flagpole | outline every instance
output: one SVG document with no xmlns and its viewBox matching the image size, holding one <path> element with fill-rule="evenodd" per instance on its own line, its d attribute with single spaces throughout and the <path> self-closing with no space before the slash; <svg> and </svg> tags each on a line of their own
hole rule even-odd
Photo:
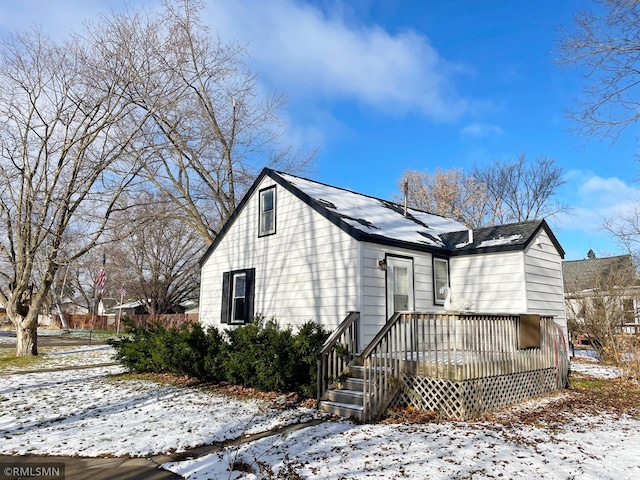
<svg viewBox="0 0 640 480">
<path fill-rule="evenodd" d="M 120 300 L 120 304 L 119 313 L 117 321 L 117 327 L 116 334 L 119 335 L 119 330 L 120 322 L 122 314 L 122 310 L 123 300 L 125 292 L 124 285 L 123 285 L 120 291 L 121 296 Z"/>
<path fill-rule="evenodd" d="M 92 308 L 92 312 L 90 328 L 89 345 L 91 345 L 92 339 L 92 333 L 94 321 L 96 305 L 95 299 L 96 295 L 96 284 L 94 284 L 93 289 Z"/>
</svg>

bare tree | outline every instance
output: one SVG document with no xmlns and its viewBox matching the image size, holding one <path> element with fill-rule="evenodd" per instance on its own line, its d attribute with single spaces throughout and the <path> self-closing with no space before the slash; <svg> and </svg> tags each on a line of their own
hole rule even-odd
<svg viewBox="0 0 640 480">
<path fill-rule="evenodd" d="M 566 183 L 562 167 L 558 166 L 552 158 L 545 156 L 537 156 L 534 162 L 529 162 L 524 153 L 512 160 L 504 161 L 495 160 L 491 165 L 484 167 L 475 166 L 471 174 L 477 181 L 486 186 L 492 216 L 495 222 L 502 224 L 551 217 L 560 213 L 568 213 L 571 209 L 566 205 L 556 200 L 556 196 L 560 187 Z"/>
<path fill-rule="evenodd" d="M 561 30 L 559 41 L 560 56 L 557 60 L 561 65 L 582 67 L 586 81 L 581 98 L 569 115 L 578 122 L 581 131 L 589 136 L 599 136 L 615 141 L 626 127 L 640 119 L 640 95 L 638 88 L 640 81 L 640 3 L 634 0 L 604 0 L 597 2 L 601 15 L 588 10 L 575 13 L 573 28 Z"/>
<path fill-rule="evenodd" d="M 401 192 L 407 184 L 406 192 L 408 203 L 412 207 L 449 218 L 455 219 L 472 228 L 478 228 L 492 222 L 492 212 L 490 206 L 490 200 L 486 190 L 486 186 L 472 177 L 466 177 L 461 169 L 442 170 L 438 168 L 434 174 L 413 170 L 405 171 L 398 183 Z M 402 197 L 396 196 L 395 201 L 402 202 Z"/>
<path fill-rule="evenodd" d="M 565 281 L 565 302 L 567 313 L 569 330 L 575 333 L 581 333 L 589 340 L 602 361 L 620 362 L 620 350 L 619 339 L 626 322 L 635 322 L 635 312 L 634 301 L 638 298 L 639 290 L 637 273 L 630 256 L 624 256 L 569 262 L 580 266 L 579 275 L 570 275 L 567 271 L 567 265 L 563 266 Z"/>
<path fill-rule="evenodd" d="M 199 294 L 199 261 L 206 246 L 201 237 L 185 223 L 176 218 L 177 207 L 168 199 L 163 198 L 161 194 L 144 193 L 135 199 L 135 206 L 117 217 L 118 222 L 128 234 L 124 235 L 119 234 L 109 246 L 109 268 L 113 284 L 119 289 L 121 285 L 125 286 L 128 297 L 141 301 L 150 314 L 165 313 L 174 313 L 175 308 L 189 301 L 196 300 Z M 135 229 L 126 228 L 127 225 L 135 225 Z"/>
<path fill-rule="evenodd" d="M 563 177 L 563 171 L 550 157 L 538 156 L 534 163 L 528 163 L 525 153 L 513 160 L 507 161 L 495 161 L 487 167 L 474 167 L 470 175 L 465 175 L 462 169 L 436 170 L 435 174 L 411 170 L 405 171 L 398 184 L 402 192 L 406 181 L 408 202 L 413 207 L 460 221 L 469 227 L 474 228 L 523 221 L 552 216 L 561 212 L 569 212 L 570 208 L 563 204 L 554 200 L 559 188 L 566 183 Z M 399 201 L 402 197 L 396 196 L 395 200 Z"/>
<path fill-rule="evenodd" d="M 81 256 L 94 246 L 103 232 L 120 194 L 135 177 L 135 170 L 120 161 L 121 155 L 135 134 L 135 130 L 122 130 L 120 121 L 131 112 L 131 102 L 125 97 L 121 82 L 127 73 L 78 37 L 59 45 L 35 30 L 10 36 L 0 43 L 0 203 L 0 256 L 3 266 L 0 272 L 0 299 L 17 330 L 16 355 L 37 355 L 37 318 L 59 267 Z"/>
<path fill-rule="evenodd" d="M 625 212 L 613 216 L 605 220 L 603 225 L 603 229 L 609 232 L 618 243 L 624 247 L 627 251 L 633 255 L 636 262 L 640 261 L 640 204 L 633 202 Z"/>
<path fill-rule="evenodd" d="M 277 149 L 283 125 L 278 113 L 285 103 L 283 95 L 259 95 L 254 75 L 244 65 L 245 47 L 232 43 L 224 43 L 212 36 L 199 17 L 204 2 L 196 0 L 166 0 L 162 13 L 154 14 L 142 11 L 103 18 L 100 34 L 92 37 L 105 49 L 124 61 L 127 69 L 135 77 L 127 86 L 129 96 L 138 106 L 138 115 L 148 117 L 144 127 L 144 139 L 132 146 L 131 153 L 137 155 L 145 167 L 146 179 L 164 196 L 171 199 L 180 211 L 180 218 L 208 243 L 212 242 L 222 224 L 230 217 L 242 195 L 265 163 L 275 169 L 298 170 L 306 166 L 311 157 L 286 149 Z"/>
</svg>

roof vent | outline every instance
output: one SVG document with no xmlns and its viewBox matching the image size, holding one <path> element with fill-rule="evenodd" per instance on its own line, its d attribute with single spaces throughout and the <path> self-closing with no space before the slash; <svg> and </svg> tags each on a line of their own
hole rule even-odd
<svg viewBox="0 0 640 480">
<path fill-rule="evenodd" d="M 468 242 L 469 244 L 473 244 L 474 238 L 472 237 L 474 237 L 473 233 L 473 229 L 468 229 Z"/>
<path fill-rule="evenodd" d="M 405 180 L 404 185 L 404 216 L 406 219 L 407 215 L 407 211 L 408 195 L 408 180 Z"/>
</svg>

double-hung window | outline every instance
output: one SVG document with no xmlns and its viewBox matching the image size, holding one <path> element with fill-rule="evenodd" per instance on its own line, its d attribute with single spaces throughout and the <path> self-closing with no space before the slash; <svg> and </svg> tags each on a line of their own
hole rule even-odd
<svg viewBox="0 0 640 480">
<path fill-rule="evenodd" d="M 254 292 L 255 269 L 236 270 L 223 273 L 222 311 L 221 318 L 221 323 L 238 324 L 250 323 L 253 318 Z"/>
<path fill-rule="evenodd" d="M 276 231 L 276 190 L 275 186 L 259 191 L 259 217 L 258 221 L 259 225 L 259 236 L 264 236 L 274 234 Z"/>
<path fill-rule="evenodd" d="M 447 259 L 443 258 L 433 257 L 433 274 L 434 296 L 434 303 L 438 305 L 443 305 L 446 297 L 441 292 L 442 287 L 449 286 L 449 264 Z"/>
</svg>

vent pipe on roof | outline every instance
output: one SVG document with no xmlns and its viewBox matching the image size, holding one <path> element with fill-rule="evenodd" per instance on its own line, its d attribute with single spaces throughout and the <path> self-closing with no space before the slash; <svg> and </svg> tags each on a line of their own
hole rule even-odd
<svg viewBox="0 0 640 480">
<path fill-rule="evenodd" d="M 472 244 L 474 240 L 473 239 L 474 235 L 473 234 L 473 229 L 468 229 L 468 243 L 471 244 Z"/>
<path fill-rule="evenodd" d="M 404 185 L 404 216 L 406 219 L 407 215 L 407 211 L 408 195 L 408 180 L 405 180 Z"/>
</svg>

